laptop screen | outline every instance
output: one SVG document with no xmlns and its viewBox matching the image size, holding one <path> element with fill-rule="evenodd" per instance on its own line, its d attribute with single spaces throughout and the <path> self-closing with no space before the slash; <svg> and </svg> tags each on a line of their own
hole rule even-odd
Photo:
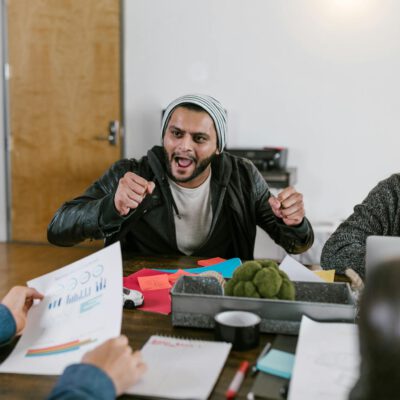
<svg viewBox="0 0 400 400">
<path fill-rule="evenodd" d="M 400 258 L 400 237 L 388 236 L 368 236 L 366 243 L 366 260 L 365 264 L 366 272 L 366 276 L 377 265 L 386 261 L 396 258 Z"/>
</svg>

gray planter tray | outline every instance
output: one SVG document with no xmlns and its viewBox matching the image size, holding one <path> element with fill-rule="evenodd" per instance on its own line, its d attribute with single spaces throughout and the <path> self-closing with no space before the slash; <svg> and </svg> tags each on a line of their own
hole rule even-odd
<svg viewBox="0 0 400 400">
<path fill-rule="evenodd" d="M 172 299 L 172 326 L 207 328 L 214 329 L 214 315 L 221 311 L 232 310 L 250 311 L 259 315 L 262 319 L 260 328 L 261 332 L 288 334 L 298 334 L 302 315 L 306 315 L 311 318 L 319 321 L 354 322 L 356 314 L 356 305 L 348 283 L 294 282 L 296 289 L 296 301 L 260 299 L 224 296 L 222 289 L 215 277 L 202 277 L 182 276 L 176 283 L 171 291 Z"/>
</svg>

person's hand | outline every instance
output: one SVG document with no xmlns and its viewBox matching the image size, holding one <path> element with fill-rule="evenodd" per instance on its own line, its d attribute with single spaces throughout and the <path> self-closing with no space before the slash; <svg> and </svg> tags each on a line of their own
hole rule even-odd
<svg viewBox="0 0 400 400">
<path fill-rule="evenodd" d="M 283 191 L 279 193 L 277 197 L 271 196 L 268 201 L 271 207 L 274 214 L 279 218 L 281 218 L 286 225 L 291 226 L 299 225 L 303 220 L 305 213 L 303 199 L 303 195 L 299 193 L 292 187 L 286 187 Z"/>
<path fill-rule="evenodd" d="M 117 396 L 123 393 L 140 379 L 146 370 L 147 366 L 143 363 L 141 355 L 139 351 L 132 353 L 132 349 L 128 344 L 128 340 L 126 336 L 120 336 L 105 342 L 91 351 L 87 352 L 82 358 L 82 362 L 95 365 L 105 371 L 112 380 L 115 387 Z"/>
<path fill-rule="evenodd" d="M 136 174 L 131 172 L 127 172 L 119 181 L 116 193 L 114 199 L 114 204 L 119 214 L 123 216 L 128 214 L 131 209 L 136 209 L 143 200 L 147 194 L 151 194 L 155 187 L 155 183 L 147 180 Z"/>
<path fill-rule="evenodd" d="M 28 310 L 31 308 L 34 299 L 43 299 L 44 296 L 34 289 L 22 286 L 15 286 L 8 292 L 1 302 L 4 305 L 9 309 L 13 316 L 15 320 L 16 324 L 16 334 L 20 334 L 24 328 L 26 323 L 27 315 Z"/>
</svg>

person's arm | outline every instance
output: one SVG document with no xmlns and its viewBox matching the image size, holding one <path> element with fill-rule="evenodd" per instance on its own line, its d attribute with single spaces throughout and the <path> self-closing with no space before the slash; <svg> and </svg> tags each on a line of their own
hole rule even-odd
<svg viewBox="0 0 400 400">
<path fill-rule="evenodd" d="M 137 162 L 133 160 L 121 160 L 114 164 L 103 176 L 87 189 L 84 195 L 63 204 L 57 212 L 48 227 L 48 239 L 50 243 L 62 246 L 72 246 L 86 239 L 104 239 L 119 231 L 123 223 L 141 203 L 147 195 L 152 193 L 156 185 L 129 170 L 137 166 Z"/>
<path fill-rule="evenodd" d="M 20 286 L 16 286 L 11 289 L 2 300 L 0 306 L 0 345 L 4 345 L 16 335 L 21 333 L 25 326 L 28 312 L 33 303 L 34 299 L 41 299 L 44 297 L 34 289 Z"/>
<path fill-rule="evenodd" d="M 123 393 L 138 381 L 144 373 L 146 369 L 139 352 L 132 353 L 132 351 L 125 336 L 121 336 L 107 341 L 93 350 L 85 354 L 81 364 L 75 364 L 68 367 L 59 379 L 56 385 L 49 396 L 48 400 L 110 400 Z"/>
<path fill-rule="evenodd" d="M 4 305 L 0 303 L 0 346 L 7 344 L 16 334 L 16 326 L 15 321 L 9 309 Z"/>
<path fill-rule="evenodd" d="M 255 181 L 256 215 L 257 225 L 267 232 L 269 236 L 273 239 L 275 243 L 281 246 L 289 253 L 294 254 L 298 254 L 307 250 L 312 246 L 314 239 L 314 234 L 310 223 L 304 215 L 304 207 L 301 193 L 296 192 L 293 188 L 287 188 L 279 194 L 277 198 L 272 197 L 268 187 L 264 179 L 258 171 L 253 171 L 254 181 Z"/>
<path fill-rule="evenodd" d="M 101 369 L 93 365 L 80 363 L 81 364 L 74 364 L 66 368 L 56 384 L 48 398 L 48 400 L 106 400 L 115 399 L 116 393 L 114 385 L 110 377 Z"/>
<path fill-rule="evenodd" d="M 346 269 L 350 268 L 355 270 L 363 278 L 365 273 L 366 240 L 368 236 L 375 235 L 398 235 L 400 232 L 400 227 L 396 226 L 399 220 L 396 216 L 400 211 L 398 206 L 400 193 L 399 177 L 395 175 L 381 182 L 372 190 L 361 204 L 355 206 L 353 214 L 345 221 L 341 224 L 324 245 L 321 256 L 321 267 L 324 269 L 334 269 L 339 273 L 344 273 Z"/>
<path fill-rule="evenodd" d="M 118 186 L 119 180 L 130 167 L 130 162 L 127 160 L 121 160 L 113 165 L 103 176 L 89 187 L 83 195 L 76 198 L 63 204 L 56 213 L 49 225 L 47 234 L 49 243 L 61 246 L 72 246 L 86 239 L 102 239 L 111 235 L 119 230 L 126 217 L 119 214 L 114 205 L 114 196 Z"/>
</svg>

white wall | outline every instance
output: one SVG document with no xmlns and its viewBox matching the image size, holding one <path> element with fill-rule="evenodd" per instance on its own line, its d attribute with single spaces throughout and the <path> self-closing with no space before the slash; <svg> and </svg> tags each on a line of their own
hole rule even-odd
<svg viewBox="0 0 400 400">
<path fill-rule="evenodd" d="M 190 92 L 208 93 L 220 99 L 228 110 L 230 120 L 228 146 L 243 147 L 280 145 L 289 147 L 289 165 L 298 167 L 298 190 L 304 192 L 307 212 L 312 221 L 335 221 L 348 216 L 354 204 L 362 200 L 377 181 L 399 170 L 400 120 L 400 2 L 394 0 L 125 0 L 124 20 L 126 156 L 142 156 L 151 145 L 160 143 L 159 127 L 161 109 L 177 96 Z"/>
<path fill-rule="evenodd" d="M 7 237 L 7 233 L 6 204 L 6 183 L 5 179 L 6 175 L 5 160 L 4 137 L 5 139 L 4 130 L 4 99 L 3 95 L 4 85 L 2 77 L 3 67 L 3 55 L 1 50 L 2 32 L 3 27 L 2 4 L 2 0 L 0 3 L 0 242 L 6 241 Z"/>
</svg>

